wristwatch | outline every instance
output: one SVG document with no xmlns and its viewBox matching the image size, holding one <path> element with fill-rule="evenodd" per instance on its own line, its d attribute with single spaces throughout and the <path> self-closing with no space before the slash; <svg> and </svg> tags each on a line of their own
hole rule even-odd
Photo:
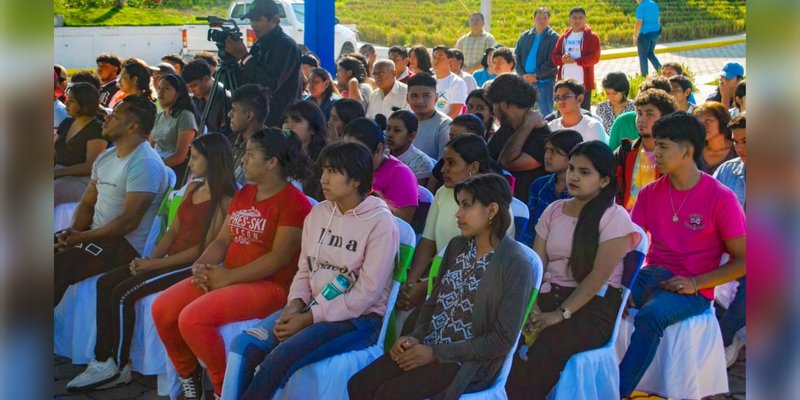
<svg viewBox="0 0 800 400">
<path fill-rule="evenodd" d="M 558 309 L 565 321 L 571 318 L 572 314 L 570 310 L 562 306 L 561 305 Z"/>
</svg>

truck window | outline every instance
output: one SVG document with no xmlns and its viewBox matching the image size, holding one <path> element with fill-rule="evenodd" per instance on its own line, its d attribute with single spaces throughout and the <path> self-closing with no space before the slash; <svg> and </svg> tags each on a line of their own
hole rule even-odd
<svg viewBox="0 0 800 400">
<path fill-rule="evenodd" d="M 298 21 L 301 25 L 305 23 L 305 4 L 303 3 L 292 3 L 292 8 L 296 16 Z"/>
</svg>

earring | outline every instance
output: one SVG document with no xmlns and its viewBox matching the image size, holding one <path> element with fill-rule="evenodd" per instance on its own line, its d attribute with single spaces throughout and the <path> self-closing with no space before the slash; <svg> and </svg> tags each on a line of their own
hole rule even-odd
<svg viewBox="0 0 800 400">
<path fill-rule="evenodd" d="M 489 217 L 489 224 L 490 226 L 493 222 L 493 218 L 491 217 Z"/>
</svg>

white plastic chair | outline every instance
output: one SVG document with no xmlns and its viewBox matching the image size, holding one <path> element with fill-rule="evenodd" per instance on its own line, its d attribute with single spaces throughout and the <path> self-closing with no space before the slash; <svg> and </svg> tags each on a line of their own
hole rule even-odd
<svg viewBox="0 0 800 400">
<path fill-rule="evenodd" d="M 397 279 L 401 272 L 408 267 L 398 263 L 395 267 L 395 272 L 381 329 L 377 342 L 368 348 L 340 354 L 311 364 L 297 370 L 290 378 L 284 387 L 276 392 L 272 399 L 289 400 L 326 399 L 348 399 L 347 384 L 350 378 L 356 373 L 384 354 L 384 342 L 387 336 L 387 332 L 399 289 L 400 283 Z M 400 233 L 401 246 L 413 246 L 413 242 L 410 225 L 395 217 Z"/>
<path fill-rule="evenodd" d="M 712 302 L 708 309 L 701 314 L 676 323 L 666 328 L 653 360 L 635 390 L 668 398 L 689 399 L 698 399 L 729 391 L 726 361 L 721 333 Z M 628 348 L 634 328 L 633 323 L 637 310 L 630 308 L 630 315 L 622 321 L 619 334 L 615 346 L 618 362 L 622 360 Z"/>
<path fill-rule="evenodd" d="M 317 205 L 318 203 L 318 201 L 312 197 L 310 196 L 306 196 L 308 200 L 312 207 Z"/>
<path fill-rule="evenodd" d="M 79 204 L 77 201 L 73 203 L 64 203 L 54 207 L 54 233 L 67 228 L 71 226 L 73 220 L 74 214 Z"/>
<path fill-rule="evenodd" d="M 512 197 L 511 206 L 511 212 L 514 220 L 515 234 L 514 238 L 518 240 L 524 228 L 527 224 L 530 216 L 530 211 L 526 204 L 520 200 L 516 198 Z"/>
<path fill-rule="evenodd" d="M 417 234 L 419 239 L 424 229 L 429 210 L 434 200 L 434 194 L 425 187 L 418 184 L 419 203 L 418 207 L 413 217 L 411 225 L 414 230 Z"/>
<path fill-rule="evenodd" d="M 507 400 L 508 398 L 505 388 L 508 376 L 513 363 L 513 359 L 519 340 L 519 335 L 511 348 L 505 359 L 501 370 L 493 385 L 485 390 L 479 392 L 463 394 L 460 398 L 462 400 Z M 540 258 L 530 247 L 519 244 L 529 258 L 533 272 L 533 293 L 526 313 L 526 317 L 534 301 L 538 294 L 544 272 L 544 268 Z"/>
<path fill-rule="evenodd" d="M 72 285 L 66 291 L 61 301 L 54 309 L 54 352 L 59 355 L 70 358 L 74 364 L 87 364 L 94 356 L 94 347 L 96 340 L 96 311 L 97 281 L 101 275 L 97 275 Z M 160 232 L 161 216 L 156 216 L 150 230 L 143 255 L 147 255 L 151 253 Z M 148 363 L 143 360 L 138 361 L 132 356 L 133 361 L 132 370 L 142 373 L 153 372 L 152 363 Z M 175 175 L 170 168 L 166 167 L 169 187 L 175 184 Z M 134 333 L 134 343 L 137 337 L 145 337 L 140 333 Z M 137 329 L 143 326 L 137 317 L 136 325 Z"/>
<path fill-rule="evenodd" d="M 607 344 L 602 347 L 586 351 L 573 355 L 568 361 L 557 383 L 551 391 L 547 398 L 554 399 L 587 400 L 598 399 L 619 399 L 619 363 L 615 349 L 615 345 L 621 324 L 623 311 L 630 293 L 630 289 L 643 262 L 649 245 L 647 237 L 643 229 L 635 225 L 636 229 L 642 237 L 636 249 L 628 253 L 623 260 L 624 270 L 622 282 L 624 288 L 612 335 Z"/>
</svg>

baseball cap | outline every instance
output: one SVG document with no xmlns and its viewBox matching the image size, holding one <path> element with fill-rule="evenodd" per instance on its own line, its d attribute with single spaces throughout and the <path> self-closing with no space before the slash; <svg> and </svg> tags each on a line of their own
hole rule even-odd
<svg viewBox="0 0 800 400">
<path fill-rule="evenodd" d="M 150 71 L 155 72 L 159 72 L 165 74 L 176 74 L 176 72 L 174 68 L 171 64 L 165 62 L 161 62 L 156 66 L 149 66 Z"/>
<path fill-rule="evenodd" d="M 272 0 L 254 0 L 249 7 L 249 11 L 242 17 L 245 19 L 253 19 L 262 16 L 266 16 L 270 17 L 272 16 L 279 15 L 279 10 L 277 4 Z"/>
<path fill-rule="evenodd" d="M 724 77 L 727 79 L 734 79 L 738 77 L 744 76 L 744 67 L 740 63 L 736 62 L 727 62 L 723 67 L 719 77 Z"/>
</svg>

